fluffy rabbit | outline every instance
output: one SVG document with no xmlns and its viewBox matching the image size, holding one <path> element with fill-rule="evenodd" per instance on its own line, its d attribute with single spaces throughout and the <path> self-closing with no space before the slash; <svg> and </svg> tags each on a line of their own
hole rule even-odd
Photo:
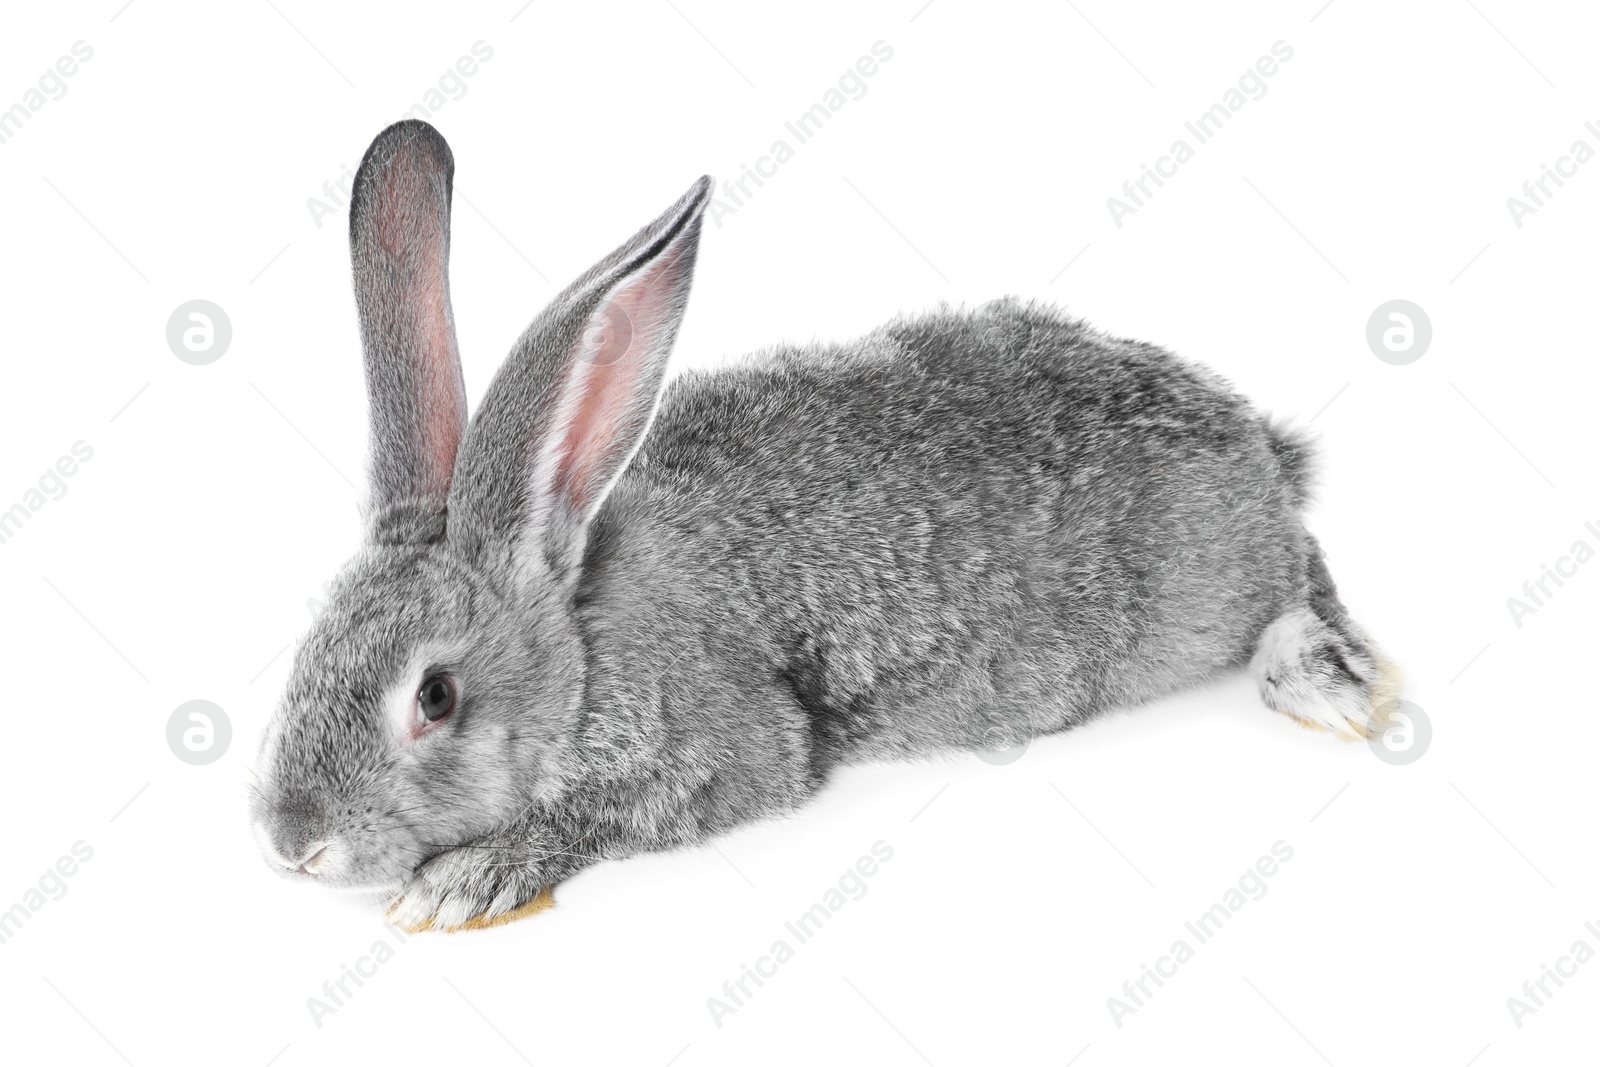
<svg viewBox="0 0 1600 1067">
<path fill-rule="evenodd" d="M 1350 738 L 1368 735 L 1391 696 L 1386 665 L 1340 604 L 1317 544 L 1301 525 L 1310 463 L 1305 442 L 1262 416 L 1218 378 L 1151 345 L 1110 338 L 1051 309 L 1010 300 L 897 320 L 850 344 L 775 348 L 723 370 L 682 374 L 662 391 L 712 187 L 708 178 L 567 288 L 523 333 L 469 423 L 447 285 L 452 153 L 435 129 L 411 120 L 381 132 L 361 162 L 352 198 L 350 234 L 370 407 L 371 447 L 367 535 L 296 654 L 288 687 L 263 738 L 252 816 L 269 863 L 289 876 L 399 893 L 396 922 L 447 926 L 508 911 L 595 860 L 690 845 L 805 803 L 839 764 L 993 746 L 1063 730 L 1106 710 L 1150 700 L 1249 663 L 1268 707 Z"/>
</svg>

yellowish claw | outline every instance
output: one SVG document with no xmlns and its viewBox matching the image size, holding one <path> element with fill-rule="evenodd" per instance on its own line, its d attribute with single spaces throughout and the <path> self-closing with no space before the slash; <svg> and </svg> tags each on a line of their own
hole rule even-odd
<svg viewBox="0 0 1600 1067">
<path fill-rule="evenodd" d="M 545 886 L 530 900 L 516 908 L 493 917 L 476 916 L 459 925 L 451 927 L 436 927 L 430 918 L 418 924 L 401 927 L 406 933 L 411 934 L 439 930 L 446 933 L 488 929 L 508 924 L 551 908 L 555 904 L 552 886 Z M 388 913 L 391 917 L 401 901 L 397 901 L 390 908 Z"/>
</svg>

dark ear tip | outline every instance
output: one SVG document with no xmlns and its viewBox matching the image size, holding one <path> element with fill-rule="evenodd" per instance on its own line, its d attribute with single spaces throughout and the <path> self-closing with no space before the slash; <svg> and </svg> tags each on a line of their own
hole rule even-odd
<svg viewBox="0 0 1600 1067">
<path fill-rule="evenodd" d="M 440 132 L 425 120 L 407 118 L 393 123 L 380 132 L 373 141 L 373 147 L 383 144 L 414 142 L 421 142 L 430 147 L 441 149 L 447 154 L 449 153 L 448 143 Z"/>
<path fill-rule="evenodd" d="M 714 185 L 711 175 L 702 175 L 691 187 L 685 198 L 702 209 L 710 201 Z"/>
<path fill-rule="evenodd" d="M 417 119 L 405 119 L 394 123 L 384 129 L 374 138 L 366 152 L 357 171 L 357 185 L 377 161 L 389 161 L 404 152 L 411 153 L 448 173 L 453 173 L 453 155 L 445 138 L 430 123 Z"/>
</svg>

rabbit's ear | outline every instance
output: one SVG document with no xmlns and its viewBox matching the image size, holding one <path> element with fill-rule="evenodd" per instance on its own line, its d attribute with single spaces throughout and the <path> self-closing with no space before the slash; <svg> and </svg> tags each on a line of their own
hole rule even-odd
<svg viewBox="0 0 1600 1067">
<path fill-rule="evenodd" d="M 710 200 L 711 180 L 704 176 L 672 207 L 570 286 L 525 331 L 490 387 L 463 446 L 451 492 L 449 537 L 471 557 L 488 551 L 520 571 L 530 568 L 566 579 L 575 574 L 583 552 L 586 527 L 645 436 L 656 411 L 670 353 L 686 305 L 705 208 Z"/>
<path fill-rule="evenodd" d="M 358 169 L 351 198 L 350 245 L 369 397 L 370 441 L 368 521 L 374 538 L 381 540 L 432 539 L 441 533 L 449 486 L 466 420 L 466 403 L 448 289 L 447 269 L 453 159 L 445 139 L 427 123 L 409 119 L 386 128 L 371 144 Z"/>
</svg>

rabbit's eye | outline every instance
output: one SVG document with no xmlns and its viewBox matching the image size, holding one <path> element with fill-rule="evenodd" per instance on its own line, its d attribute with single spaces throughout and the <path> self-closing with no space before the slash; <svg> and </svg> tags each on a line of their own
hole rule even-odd
<svg viewBox="0 0 1600 1067">
<path fill-rule="evenodd" d="M 442 720 L 454 710 L 457 700 L 456 686 L 452 677 L 446 674 L 437 674 L 426 678 L 418 690 L 416 701 L 416 720 L 418 728 Z"/>
</svg>

